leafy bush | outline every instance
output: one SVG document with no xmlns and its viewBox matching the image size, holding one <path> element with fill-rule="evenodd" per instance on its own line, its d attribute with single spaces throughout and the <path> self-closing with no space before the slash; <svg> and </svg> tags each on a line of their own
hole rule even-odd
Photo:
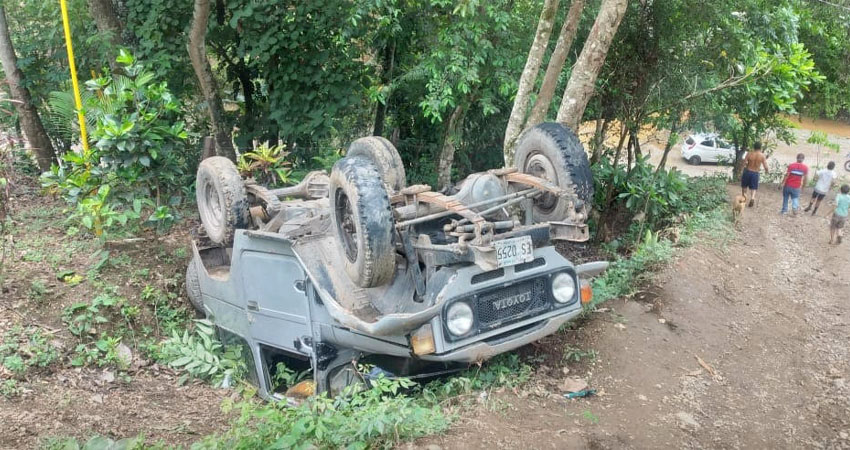
<svg viewBox="0 0 850 450">
<path fill-rule="evenodd" d="M 171 337 L 162 343 L 160 351 L 161 359 L 171 367 L 184 372 L 179 380 L 181 384 L 186 382 L 190 378 L 196 378 L 212 382 L 215 386 L 220 386 L 242 378 L 247 369 L 241 356 L 242 348 L 237 345 L 225 347 L 216 339 L 213 324 L 207 320 L 196 320 L 193 335 L 187 329 L 181 334 L 174 330 Z"/>
<path fill-rule="evenodd" d="M 405 379 L 388 379 L 380 375 L 367 390 L 353 385 L 336 397 L 330 399 L 325 393 L 309 399 L 297 407 L 288 407 L 285 402 L 257 404 L 249 401 L 238 405 L 242 413 L 227 433 L 209 437 L 193 445 L 194 449 L 266 448 L 351 448 L 355 449 L 374 448 L 391 448 L 399 442 L 444 430 L 448 427 L 449 422 L 439 407 L 420 398 L 411 397 L 401 393 L 415 385 L 412 381 Z"/>
<path fill-rule="evenodd" d="M 687 178 L 676 170 L 667 170 L 656 173 L 648 157 L 637 159 L 630 172 L 622 165 L 613 163 L 607 159 L 603 159 L 594 167 L 595 205 L 599 210 L 607 210 L 618 202 L 622 203 L 632 215 L 644 215 L 644 220 L 653 227 L 670 218 L 684 208 L 683 194 L 688 189 Z"/>
<path fill-rule="evenodd" d="M 122 50 L 117 60 L 125 74 L 100 77 L 85 82 L 90 95 L 85 95 L 83 108 L 92 127 L 91 136 L 94 146 L 87 151 L 77 148 L 67 152 L 62 157 L 63 164 L 42 175 L 42 182 L 44 186 L 62 195 L 76 210 L 70 219 L 100 237 L 117 225 L 126 225 L 128 221 L 140 219 L 143 208 L 153 210 L 147 221 L 160 226 L 170 224 L 174 217 L 167 209 L 180 202 L 180 186 L 187 185 L 191 177 L 187 155 L 188 134 L 181 119 L 181 107 L 164 82 L 155 83 L 153 74 L 145 69 L 131 54 Z M 59 93 L 51 97 L 51 114 L 68 123 L 74 123 L 76 112 L 68 96 Z"/>
</svg>

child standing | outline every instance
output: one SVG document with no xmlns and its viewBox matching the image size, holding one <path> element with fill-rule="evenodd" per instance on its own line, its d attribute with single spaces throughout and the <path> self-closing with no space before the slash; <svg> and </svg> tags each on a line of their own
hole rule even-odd
<svg viewBox="0 0 850 450">
<path fill-rule="evenodd" d="M 850 210 L 850 185 L 845 184 L 840 187 L 840 192 L 836 197 L 836 205 L 833 210 L 830 225 L 830 239 L 829 243 L 832 244 L 834 240 L 839 244 L 842 242 L 842 229 L 844 228 L 848 215 L 848 210 Z"/>
<path fill-rule="evenodd" d="M 804 211 L 807 212 L 811 210 L 814 204 L 813 216 L 815 215 L 821 202 L 828 193 L 837 175 L 834 170 L 836 162 L 830 161 L 825 169 L 822 169 L 816 173 L 816 180 L 817 182 L 813 190 L 812 197 L 809 204 Z"/>
</svg>

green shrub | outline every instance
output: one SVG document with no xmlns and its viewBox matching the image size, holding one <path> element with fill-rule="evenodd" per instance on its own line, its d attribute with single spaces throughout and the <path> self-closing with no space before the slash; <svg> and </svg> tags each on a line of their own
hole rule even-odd
<svg viewBox="0 0 850 450">
<path fill-rule="evenodd" d="M 181 107 L 164 82 L 155 83 L 153 73 L 148 71 L 130 54 L 122 49 L 117 60 L 125 73 L 96 78 L 85 82 L 89 95 L 84 96 L 83 108 L 90 123 L 93 147 L 86 151 L 80 148 L 66 152 L 62 157 L 63 164 L 42 175 L 42 185 L 62 195 L 74 207 L 71 221 L 99 236 L 127 223 L 141 218 L 143 209 L 150 211 L 146 220 L 160 229 L 169 227 L 175 216 L 168 210 L 181 201 L 181 186 L 190 184 L 192 174 L 188 167 L 188 134 L 181 119 Z M 59 94 L 51 96 L 50 113 L 72 124 L 75 119 L 76 111 L 66 95 Z"/>
<path fill-rule="evenodd" d="M 194 334 L 185 329 L 181 335 L 176 330 L 172 331 L 172 336 L 163 342 L 160 349 L 160 358 L 171 367 L 183 372 L 179 380 L 181 384 L 192 378 L 196 378 L 212 382 L 215 386 L 220 386 L 242 378 L 246 372 L 247 368 L 242 357 L 242 348 L 236 344 L 226 348 L 216 339 L 213 324 L 206 320 L 196 320 Z"/>
<path fill-rule="evenodd" d="M 364 389 L 352 386 L 333 399 L 324 394 L 311 398 L 296 407 L 290 407 L 284 402 L 258 404 L 251 402 L 240 403 L 241 414 L 228 432 L 221 435 L 211 436 L 193 445 L 192 449 L 271 448 L 349 448 L 354 449 L 377 448 L 391 448 L 400 442 L 445 430 L 450 423 L 439 407 L 420 398 L 408 396 L 402 392 L 412 388 L 416 384 L 406 379 L 389 379 L 382 376 L 372 381 L 371 388 Z"/>
</svg>

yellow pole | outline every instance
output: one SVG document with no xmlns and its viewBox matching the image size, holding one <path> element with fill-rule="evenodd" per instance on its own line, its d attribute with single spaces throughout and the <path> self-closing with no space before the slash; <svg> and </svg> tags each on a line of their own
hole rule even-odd
<svg viewBox="0 0 850 450">
<path fill-rule="evenodd" d="M 72 84 L 74 94 L 75 104 L 77 109 L 81 135 L 82 145 L 84 152 L 88 153 L 89 149 L 84 115 L 82 109 L 82 105 L 78 82 L 72 43 L 66 0 L 60 0 L 60 4 L 67 50 Z"/>
</svg>

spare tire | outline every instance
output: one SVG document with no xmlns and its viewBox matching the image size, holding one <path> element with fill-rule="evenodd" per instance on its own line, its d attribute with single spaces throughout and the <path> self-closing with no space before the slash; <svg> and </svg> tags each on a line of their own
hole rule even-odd
<svg viewBox="0 0 850 450">
<path fill-rule="evenodd" d="M 375 166 L 379 172 L 381 178 L 391 191 L 398 192 L 406 186 L 406 176 L 403 161 L 395 146 L 385 138 L 378 136 L 370 136 L 357 139 L 351 143 L 347 151 L 346 156 L 353 157 L 361 156 L 370 160 Z"/>
<path fill-rule="evenodd" d="M 204 311 L 198 270 L 197 266 L 200 262 L 193 258 L 190 262 L 187 268 L 185 281 L 187 296 L 193 307 L 199 312 L 203 313 Z"/>
<path fill-rule="evenodd" d="M 395 271 L 395 250 L 392 242 L 393 224 L 391 209 L 388 195 L 379 175 L 379 171 L 370 159 L 360 156 L 348 156 L 335 163 L 330 176 L 329 196 L 333 226 L 338 247 L 344 267 L 350 279 L 358 286 L 365 288 L 381 286 L 391 280 Z"/>
<path fill-rule="evenodd" d="M 198 169 L 196 181 L 196 194 L 197 204 L 203 226 L 210 240 L 217 244 L 227 246 L 232 244 L 236 229 L 242 229 L 250 227 L 250 217 L 246 190 L 241 177 L 235 165 L 227 157 L 213 156 L 202 161 Z"/>
<path fill-rule="evenodd" d="M 562 188 L 574 191 L 576 196 L 572 202 L 577 211 L 587 211 L 592 203 L 593 193 L 593 179 L 587 154 L 575 133 L 559 123 L 542 123 L 526 131 L 519 140 L 515 151 L 514 165 L 521 172 L 544 178 Z M 551 194 L 545 194 L 534 200 L 533 218 L 536 222 L 559 221 L 567 217 L 570 203 L 569 198 L 560 198 Z"/>
</svg>

